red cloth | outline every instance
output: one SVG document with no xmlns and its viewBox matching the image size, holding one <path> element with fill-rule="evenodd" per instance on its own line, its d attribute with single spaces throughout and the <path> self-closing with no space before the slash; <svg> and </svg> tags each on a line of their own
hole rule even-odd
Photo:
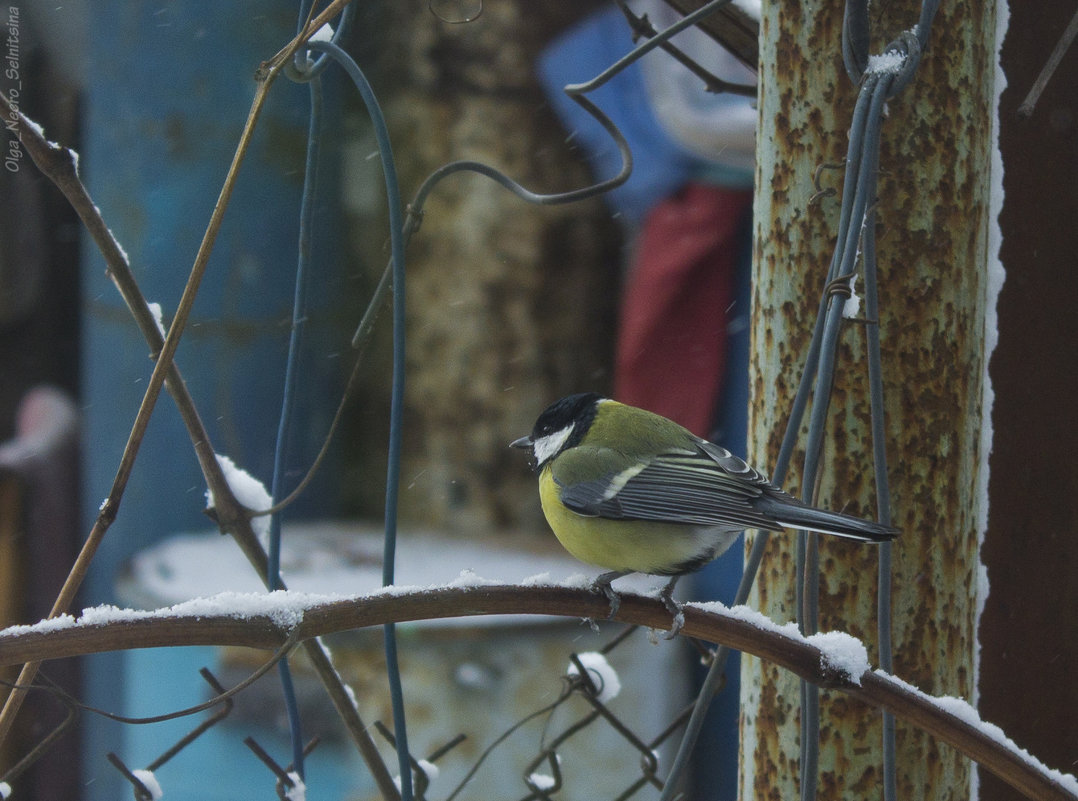
<svg viewBox="0 0 1078 801">
<path fill-rule="evenodd" d="M 701 437 L 708 435 L 719 396 L 725 367 L 728 317 L 735 290 L 739 227 L 751 202 L 751 192 L 691 183 L 671 197 L 658 203 L 644 221 L 623 299 L 616 358 L 614 397 L 623 402 L 654 411 L 677 421 Z"/>
</svg>

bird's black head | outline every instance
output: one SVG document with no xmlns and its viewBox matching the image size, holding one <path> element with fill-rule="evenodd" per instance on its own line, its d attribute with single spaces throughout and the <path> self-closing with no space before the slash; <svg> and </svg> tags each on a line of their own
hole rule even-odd
<svg viewBox="0 0 1078 801">
<path fill-rule="evenodd" d="M 511 447 L 531 449 L 533 466 L 537 471 L 561 452 L 580 443 L 595 417 L 598 403 L 603 398 L 598 393 L 587 392 L 567 396 L 552 404 L 540 414 L 529 436 L 513 441 Z"/>
</svg>

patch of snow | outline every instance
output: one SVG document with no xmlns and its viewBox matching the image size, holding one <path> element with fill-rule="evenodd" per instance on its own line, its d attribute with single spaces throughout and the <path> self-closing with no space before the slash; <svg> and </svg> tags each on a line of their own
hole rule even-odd
<svg viewBox="0 0 1078 801">
<path fill-rule="evenodd" d="M 871 73 L 886 74 L 896 74 L 902 70 L 906 60 L 906 56 L 900 52 L 894 51 L 890 51 L 880 55 L 871 55 L 868 57 L 867 72 Z"/>
<path fill-rule="evenodd" d="M 479 575 L 469 567 L 461 570 L 457 578 L 450 582 L 448 586 L 451 588 L 465 588 L 500 585 L 506 583 L 503 581 L 487 579 Z"/>
<path fill-rule="evenodd" d="M 306 787 L 303 780 L 296 771 L 290 771 L 287 775 L 293 781 L 293 786 L 285 790 L 285 797 L 291 801 L 306 801 Z"/>
<path fill-rule="evenodd" d="M 157 801 L 162 798 L 164 794 L 160 785 L 153 772 L 145 769 L 135 769 L 130 772 L 139 780 L 150 794 L 152 801 Z"/>
<path fill-rule="evenodd" d="M 561 582 L 556 585 L 571 589 L 590 589 L 593 585 L 596 577 L 580 573 L 573 573 Z"/>
<path fill-rule="evenodd" d="M 996 19 L 995 44 L 996 48 L 989 190 L 989 210 L 984 315 L 984 345 L 981 406 L 982 414 L 979 448 L 980 461 L 976 485 L 978 500 L 976 511 L 976 523 L 981 549 L 988 523 L 990 463 L 993 437 L 992 413 L 994 402 L 994 390 L 989 369 L 992 355 L 998 343 L 998 299 L 1006 277 L 1004 266 L 1000 258 L 1002 235 L 999 219 L 1005 201 L 1003 184 L 1004 168 L 999 144 L 1000 126 L 1000 98 L 1007 85 L 1000 54 L 1009 24 L 1009 8 L 1007 2 L 998 2 L 995 9 Z M 974 631 L 979 633 L 981 616 L 988 596 L 989 588 L 987 569 L 981 564 L 978 571 L 978 577 Z M 980 641 L 978 635 L 974 665 L 974 701 L 979 691 Z"/>
<path fill-rule="evenodd" d="M 440 774 L 439 768 L 431 762 L 427 760 L 420 759 L 418 762 L 419 767 L 427 777 L 429 783 L 437 779 Z"/>
<path fill-rule="evenodd" d="M 163 313 L 161 305 L 155 302 L 152 302 L 147 304 L 150 311 L 154 319 L 159 332 L 163 338 L 166 336 L 166 329 L 163 322 Z"/>
<path fill-rule="evenodd" d="M 526 577 L 519 582 L 524 586 L 553 586 L 554 584 L 551 578 L 551 574 L 547 571 Z"/>
<path fill-rule="evenodd" d="M 268 509 L 272 504 L 272 498 L 264 484 L 239 467 L 227 456 L 215 454 L 225 478 L 237 501 L 249 510 L 258 511 Z M 256 534 L 265 541 L 269 534 L 270 518 L 264 515 L 252 518 L 251 523 Z M 215 503 L 212 490 L 207 487 L 206 494 L 207 509 L 214 509 Z"/>
<path fill-rule="evenodd" d="M 334 34 L 334 29 L 330 23 L 326 23 L 313 34 L 309 37 L 308 41 L 332 41 Z"/>
<path fill-rule="evenodd" d="M 556 784 L 556 780 L 551 775 L 536 772 L 529 775 L 528 780 L 537 790 L 545 791 L 554 788 Z"/>
<path fill-rule="evenodd" d="M 832 631 L 813 634 L 805 638 L 808 643 L 820 649 L 822 667 L 838 671 L 859 686 L 861 682 L 860 677 L 870 670 L 867 650 L 860 640 L 845 632 Z"/>
<path fill-rule="evenodd" d="M 617 673 L 602 654 L 597 652 L 586 652 L 578 654 L 578 659 L 588 673 L 592 682 L 598 690 L 597 700 L 604 704 L 614 699 L 620 693 L 621 687 L 620 680 Z M 579 670 L 574 662 L 570 662 L 567 675 L 571 677 L 579 675 Z"/>
<path fill-rule="evenodd" d="M 1070 793 L 1078 795 L 1078 777 L 1048 767 L 1034 756 L 1011 740 L 999 726 L 983 720 L 975 708 L 964 699 L 948 696 L 935 697 L 928 694 L 911 684 L 881 670 L 875 670 L 876 674 L 899 685 L 905 690 L 943 711 L 961 720 L 968 725 L 974 728 L 1029 765 L 1051 777 Z"/>
<path fill-rule="evenodd" d="M 783 624 L 777 623 L 759 611 L 743 605 L 728 607 L 719 602 L 696 602 L 687 605 L 709 612 L 717 613 L 743 621 L 758 629 L 777 634 L 811 645 L 821 651 L 822 667 L 839 671 L 855 683 L 860 684 L 859 677 L 870 669 L 866 648 L 861 641 L 845 632 L 837 631 L 817 633 L 806 637 L 800 634 L 796 623 L 790 622 Z"/>
<path fill-rule="evenodd" d="M 482 665 L 472 662 L 465 662 L 458 665 L 454 672 L 454 680 L 458 685 L 469 689 L 482 690 L 491 687 L 493 683 L 493 677 L 490 670 Z"/>
<path fill-rule="evenodd" d="M 248 593 L 225 592 L 210 596 L 197 598 L 155 610 L 143 610 L 124 608 L 106 604 L 84 609 L 77 619 L 67 614 L 28 625 L 16 625 L 0 630 L 0 638 L 32 633 L 43 633 L 81 626 L 92 626 L 159 618 L 189 617 L 204 618 L 229 617 L 239 619 L 264 616 L 283 629 L 291 629 L 300 624 L 307 609 L 313 606 L 359 597 L 330 594 L 318 594 L 279 590 L 274 592 Z"/>
<path fill-rule="evenodd" d="M 46 619 L 34 624 L 16 624 L 0 630 L 0 637 L 9 636 L 15 636 L 28 633 L 45 633 L 78 626 L 78 621 L 72 615 L 62 614 L 55 617 Z"/>
<path fill-rule="evenodd" d="M 856 285 L 858 274 L 854 273 L 849 282 L 850 295 L 845 301 L 842 314 L 843 318 L 848 319 L 855 319 L 859 316 L 861 307 L 861 299 L 856 290 Z"/>
<path fill-rule="evenodd" d="M 724 614 L 747 623 L 757 628 L 790 637 L 801 638 L 797 625 L 793 622 L 782 624 L 777 623 L 761 612 L 746 605 L 741 605 L 729 607 L 717 601 L 710 602 L 694 602 L 686 605 L 695 607 L 704 611 Z"/>
</svg>

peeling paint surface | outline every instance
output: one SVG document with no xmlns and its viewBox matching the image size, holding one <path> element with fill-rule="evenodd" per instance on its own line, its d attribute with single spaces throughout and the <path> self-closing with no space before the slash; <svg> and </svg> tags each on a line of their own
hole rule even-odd
<svg viewBox="0 0 1078 801">
<path fill-rule="evenodd" d="M 943 4 L 914 83 L 889 103 L 880 161 L 878 257 L 890 483 L 895 524 L 904 530 L 894 549 L 893 594 L 895 673 L 931 693 L 973 696 L 977 570 L 976 512 L 982 411 L 984 291 L 988 220 L 994 38 L 993 4 Z M 838 223 L 839 194 L 812 199 L 814 173 L 820 164 L 843 164 L 855 93 L 841 62 L 841 4 L 782 0 L 765 6 L 761 27 L 761 83 L 754 270 L 749 461 L 763 466 L 774 463 L 811 334 Z M 742 660 L 742 799 L 797 798 L 800 694 L 797 678 L 754 659 Z M 820 505 L 866 516 L 875 514 L 864 323 L 847 320 L 841 339 L 819 493 Z M 882 777 L 880 716 L 861 704 L 822 692 L 819 798 L 874 797 Z M 876 664 L 876 551 L 821 537 L 820 629 L 843 629 L 864 640 Z M 968 797 L 970 769 L 964 756 L 901 723 L 897 728 L 898 797 L 952 799 Z M 749 603 L 780 622 L 794 619 L 794 535 L 773 535 Z M 872 29 L 897 35 L 917 18 L 918 6 L 904 1 L 872 10 Z M 785 489 L 797 493 L 803 450 L 795 455 Z M 823 169 L 820 184 L 841 191 L 842 169 Z M 873 39 L 874 53 L 887 42 Z"/>
</svg>

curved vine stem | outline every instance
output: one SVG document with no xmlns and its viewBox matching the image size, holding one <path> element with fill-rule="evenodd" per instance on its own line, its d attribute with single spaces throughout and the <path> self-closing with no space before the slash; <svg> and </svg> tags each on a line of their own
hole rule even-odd
<svg viewBox="0 0 1078 801">
<path fill-rule="evenodd" d="M 535 614 L 602 619 L 610 609 L 606 598 L 587 590 L 557 586 L 523 587 L 506 585 L 445 588 L 401 593 L 391 592 L 320 603 L 317 597 L 286 593 L 266 598 L 266 614 L 238 618 L 224 612 L 213 615 L 200 606 L 185 614 L 182 606 L 158 613 L 117 613 L 117 619 L 84 626 L 73 621 L 36 627 L 15 627 L 0 633 L 0 666 L 114 650 L 181 645 L 234 645 L 276 650 L 289 635 L 303 640 L 346 630 L 418 620 L 494 614 Z M 821 687 L 845 693 L 926 731 L 961 751 L 1029 798 L 1041 801 L 1078 801 L 1074 779 L 1052 771 L 1000 735 L 995 728 L 981 722 L 972 707 L 955 699 L 937 700 L 892 675 L 870 669 L 855 677 L 830 663 L 828 654 L 809 639 L 769 623 L 757 613 L 711 605 L 685 604 L 682 634 L 726 646 L 772 662 Z M 616 621 L 668 630 L 672 621 L 663 603 L 653 598 L 624 594 Z M 301 623 L 293 622 L 302 613 Z"/>
</svg>

